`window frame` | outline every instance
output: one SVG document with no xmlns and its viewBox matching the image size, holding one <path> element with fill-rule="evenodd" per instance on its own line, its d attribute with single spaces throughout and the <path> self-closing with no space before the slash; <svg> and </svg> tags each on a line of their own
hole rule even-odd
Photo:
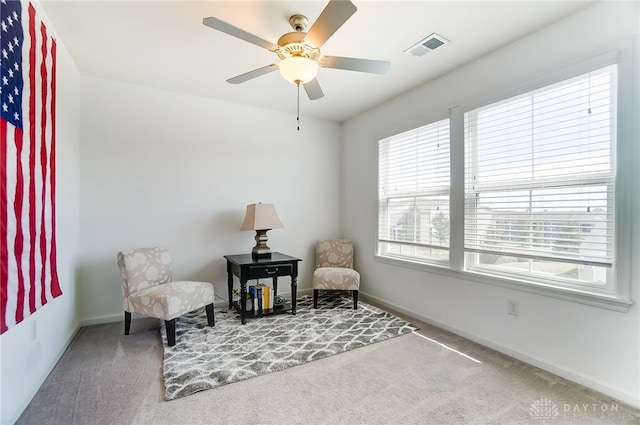
<svg viewBox="0 0 640 425">
<path fill-rule="evenodd" d="M 448 265 L 431 264 L 382 255 L 378 251 L 378 222 L 376 218 L 374 259 L 380 262 L 437 274 L 458 279 L 527 292 L 626 313 L 633 304 L 631 297 L 631 251 L 632 245 L 630 227 L 632 223 L 632 205 L 628 200 L 632 192 L 632 179 L 635 174 L 632 168 L 633 146 L 629 139 L 633 136 L 632 117 L 622 111 L 633 111 L 633 90 L 621 90 L 620 87 L 633 87 L 631 56 L 616 49 L 557 71 L 548 73 L 482 96 L 477 96 L 464 103 L 450 107 L 448 113 L 450 121 L 450 224 L 450 259 Z M 561 82 L 615 63 L 618 71 L 615 97 L 616 107 L 615 150 L 617 158 L 615 162 L 615 226 L 613 254 L 614 262 L 614 278 L 610 293 L 585 290 L 583 286 L 577 287 L 552 285 L 548 282 L 536 282 L 516 276 L 510 277 L 493 274 L 489 271 L 470 270 L 465 268 L 464 231 L 464 114 L 473 109 Z"/>
</svg>

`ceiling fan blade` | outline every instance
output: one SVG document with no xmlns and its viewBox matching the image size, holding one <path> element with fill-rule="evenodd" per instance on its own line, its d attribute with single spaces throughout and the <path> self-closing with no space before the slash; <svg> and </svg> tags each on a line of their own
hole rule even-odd
<svg viewBox="0 0 640 425">
<path fill-rule="evenodd" d="M 304 41 L 314 47 L 319 48 L 355 13 L 357 9 L 355 5 L 350 1 L 336 0 L 331 0 L 311 27 L 304 39 Z"/>
<path fill-rule="evenodd" d="M 247 32 L 243 30 L 225 22 L 214 17 L 203 18 L 203 24 L 209 27 L 220 31 L 271 51 L 277 50 L 278 46 L 261 38 Z"/>
<path fill-rule="evenodd" d="M 325 56 L 319 61 L 320 65 L 327 68 L 332 68 L 377 74 L 382 75 L 389 71 L 391 63 L 387 61 L 354 58 L 346 57 Z"/>
<path fill-rule="evenodd" d="M 228 83 L 235 84 L 239 84 L 274 71 L 278 69 L 278 64 L 272 64 L 248 72 L 226 80 Z"/>
<path fill-rule="evenodd" d="M 302 85 L 303 86 L 310 100 L 317 100 L 325 96 L 316 77 L 314 79 Z"/>
</svg>

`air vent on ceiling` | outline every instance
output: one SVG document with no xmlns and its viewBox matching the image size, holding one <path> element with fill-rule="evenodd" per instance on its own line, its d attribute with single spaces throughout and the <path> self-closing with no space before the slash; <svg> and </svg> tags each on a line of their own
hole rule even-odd
<svg viewBox="0 0 640 425">
<path fill-rule="evenodd" d="M 406 53 L 414 57 L 420 57 L 436 49 L 449 42 L 450 41 L 436 33 L 433 33 L 424 39 L 404 51 Z"/>
</svg>

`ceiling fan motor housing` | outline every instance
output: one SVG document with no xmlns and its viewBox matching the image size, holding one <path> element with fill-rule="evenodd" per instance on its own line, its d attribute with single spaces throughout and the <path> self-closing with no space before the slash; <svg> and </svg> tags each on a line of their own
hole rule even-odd
<svg viewBox="0 0 640 425">
<path fill-rule="evenodd" d="M 315 60 L 319 57 L 320 53 L 319 49 L 309 45 L 303 41 L 307 33 L 301 31 L 299 32 L 289 32 L 280 37 L 277 43 L 280 47 L 276 52 L 281 59 L 296 56 L 300 56 Z"/>
</svg>

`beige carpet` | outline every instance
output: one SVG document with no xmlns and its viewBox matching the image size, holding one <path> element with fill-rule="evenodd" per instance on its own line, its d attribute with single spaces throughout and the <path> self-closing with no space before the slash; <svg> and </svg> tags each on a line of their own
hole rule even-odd
<svg viewBox="0 0 640 425">
<path fill-rule="evenodd" d="M 607 397 L 423 323 L 413 322 L 421 329 L 419 334 L 412 333 L 341 354 L 171 401 L 165 401 L 162 380 L 162 350 L 159 337 L 159 322 L 149 319 L 133 321 L 131 336 L 122 335 L 122 323 L 84 327 L 19 420 L 18 424 L 275 424 L 536 424 L 640 424 L 640 413 Z"/>
</svg>

